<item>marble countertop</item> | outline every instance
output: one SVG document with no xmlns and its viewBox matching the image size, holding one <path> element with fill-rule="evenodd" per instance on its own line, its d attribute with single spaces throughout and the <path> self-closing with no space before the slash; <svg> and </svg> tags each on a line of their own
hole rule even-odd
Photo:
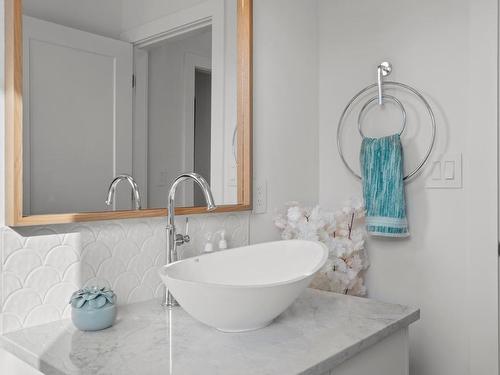
<svg viewBox="0 0 500 375">
<path fill-rule="evenodd" d="M 290 308 L 266 328 L 246 333 L 223 333 L 197 322 L 180 308 L 169 311 L 158 305 L 157 300 L 120 307 L 115 327 L 99 332 L 79 332 L 68 319 L 12 332 L 0 337 L 3 347 L 46 374 L 96 374 L 183 374 L 257 375 L 262 374 L 322 374 L 400 329 L 419 319 L 419 310 L 405 306 L 383 303 L 372 300 L 307 289 Z"/>
</svg>

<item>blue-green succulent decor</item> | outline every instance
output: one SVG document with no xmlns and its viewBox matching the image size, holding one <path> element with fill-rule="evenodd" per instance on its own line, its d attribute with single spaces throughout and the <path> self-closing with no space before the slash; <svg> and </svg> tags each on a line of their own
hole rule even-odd
<svg viewBox="0 0 500 375">
<path fill-rule="evenodd" d="M 72 321 L 77 328 L 83 331 L 96 331 L 111 327 L 114 323 L 116 316 L 116 308 L 115 303 L 116 297 L 113 291 L 107 288 L 102 288 L 95 286 L 91 286 L 79 290 L 73 293 L 69 302 L 72 307 Z"/>
</svg>

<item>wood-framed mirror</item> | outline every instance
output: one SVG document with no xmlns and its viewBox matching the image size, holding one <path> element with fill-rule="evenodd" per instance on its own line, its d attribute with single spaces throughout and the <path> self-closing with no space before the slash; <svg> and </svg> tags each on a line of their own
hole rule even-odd
<svg viewBox="0 0 500 375">
<path fill-rule="evenodd" d="M 113 0 L 105 2 L 98 0 L 5 0 L 5 56 L 6 224 L 10 226 L 37 225 L 115 219 L 166 216 L 167 193 L 171 182 L 178 174 L 192 171 L 202 174 L 211 185 L 218 212 L 251 210 L 252 183 L 252 0 L 191 0 L 180 2 Z M 176 214 L 194 214 L 206 211 L 196 186 L 185 185 L 176 201 Z M 115 200 L 110 208 L 105 203 L 111 180 L 122 174 L 131 176 L 140 189 L 142 208 L 135 207 L 131 188 L 126 182 L 117 186 Z"/>
</svg>

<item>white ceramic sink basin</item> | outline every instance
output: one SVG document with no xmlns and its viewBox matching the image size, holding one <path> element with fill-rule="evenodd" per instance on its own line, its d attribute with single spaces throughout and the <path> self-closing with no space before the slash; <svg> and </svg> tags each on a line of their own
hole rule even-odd
<svg viewBox="0 0 500 375">
<path fill-rule="evenodd" d="M 267 325 L 291 305 L 300 294 L 309 284 L 313 276 L 324 264 L 328 256 L 328 251 L 325 245 L 318 242 L 295 240 L 266 243 L 221 251 L 175 262 L 160 269 L 160 276 L 167 287 L 182 307 L 194 318 L 208 325 L 227 332 L 238 332 L 258 329 Z"/>
</svg>

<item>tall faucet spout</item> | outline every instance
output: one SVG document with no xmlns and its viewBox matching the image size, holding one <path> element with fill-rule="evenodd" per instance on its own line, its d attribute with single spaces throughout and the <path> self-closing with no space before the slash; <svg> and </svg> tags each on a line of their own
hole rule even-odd
<svg viewBox="0 0 500 375">
<path fill-rule="evenodd" d="M 168 213 L 167 236 L 167 249 L 166 260 L 167 264 L 177 261 L 177 246 L 182 244 L 187 241 L 184 240 L 185 236 L 179 235 L 176 233 L 175 222 L 175 197 L 178 185 L 182 182 L 188 180 L 192 180 L 200 186 L 207 204 L 207 211 L 213 211 L 216 207 L 210 187 L 208 183 L 200 174 L 194 173 L 184 173 L 177 177 L 173 182 L 169 191 L 168 196 L 167 209 Z M 165 300 L 165 305 L 168 307 L 173 307 L 177 305 L 177 303 L 171 294 L 166 289 Z"/>
<path fill-rule="evenodd" d="M 183 182 L 190 179 L 196 182 L 200 187 L 202 191 L 207 204 L 207 211 L 212 211 L 216 209 L 213 196 L 209 185 L 203 176 L 197 173 L 185 173 L 178 176 L 173 182 L 169 191 L 168 198 L 168 220 L 170 224 L 173 224 L 175 216 L 175 198 L 178 185 Z"/>
</svg>

